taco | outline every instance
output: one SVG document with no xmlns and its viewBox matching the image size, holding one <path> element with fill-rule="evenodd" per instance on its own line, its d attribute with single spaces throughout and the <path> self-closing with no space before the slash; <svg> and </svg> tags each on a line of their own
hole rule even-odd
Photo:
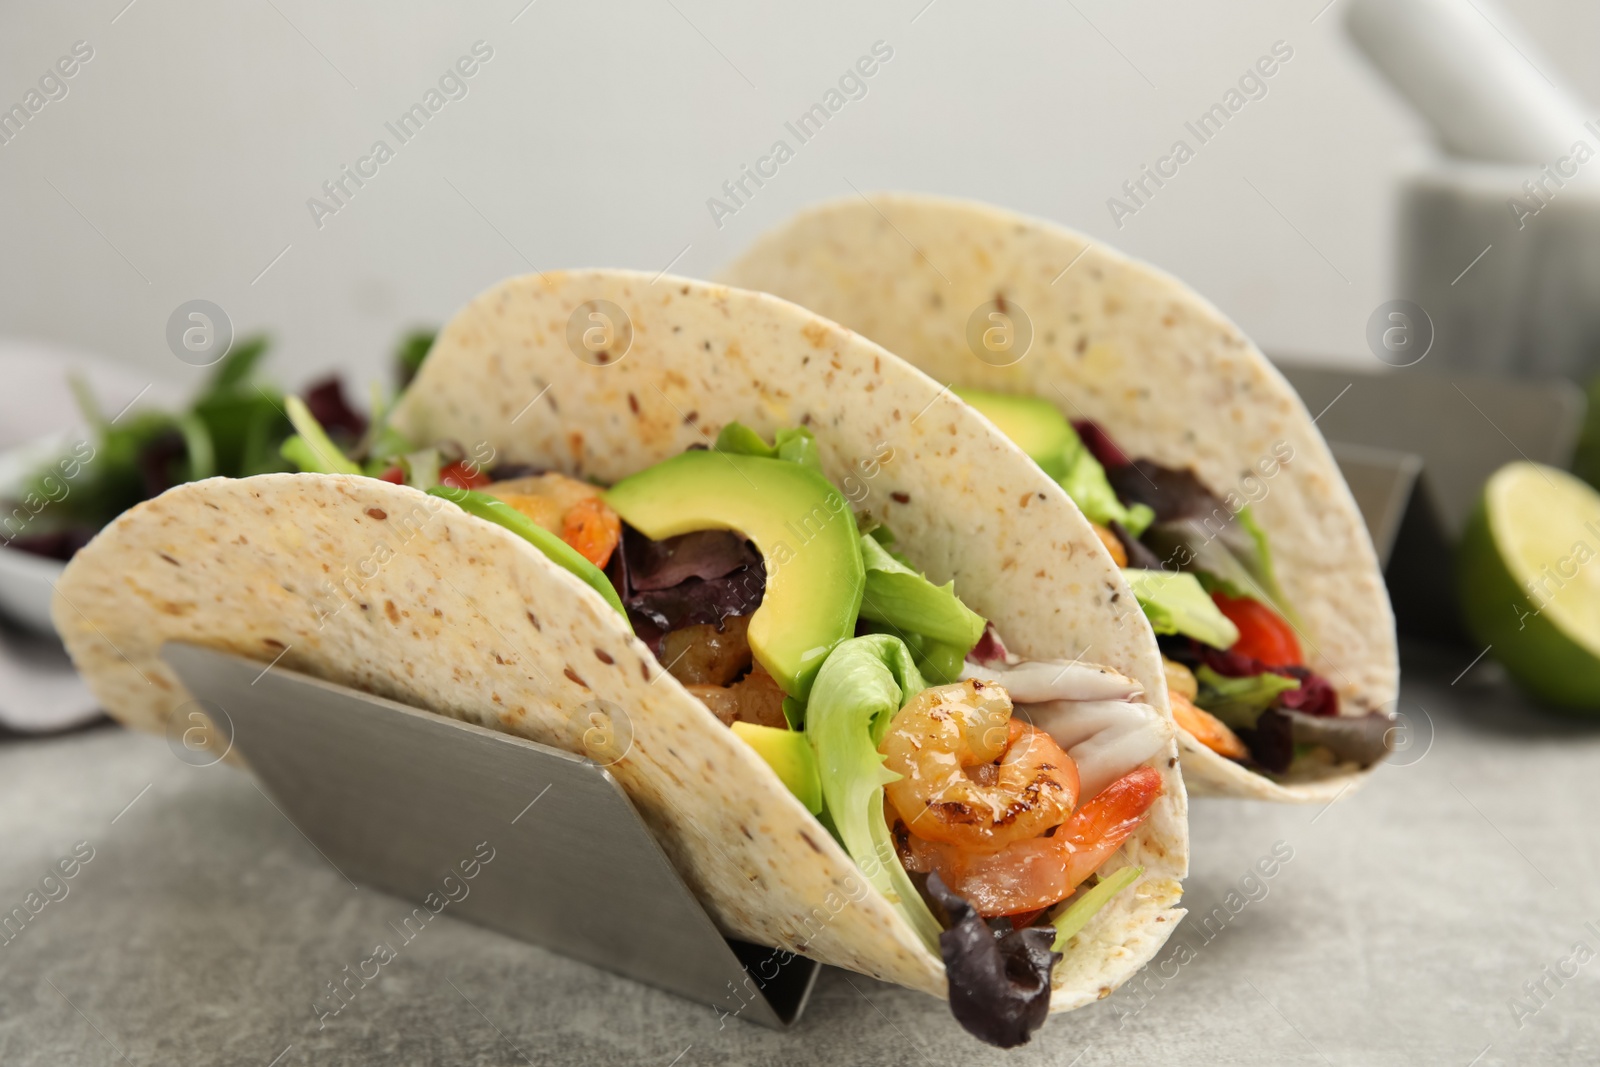
<svg viewBox="0 0 1600 1067">
<path fill-rule="evenodd" d="M 629 272 L 591 271 L 512 278 L 474 299 L 442 332 L 407 392 L 349 456 L 297 405 L 285 454 L 308 472 L 182 485 L 125 513 L 76 556 L 61 582 L 54 615 L 75 661 L 107 708 L 128 725 L 158 730 L 187 696 L 157 653 L 165 641 L 190 641 L 241 654 L 599 759 L 601 755 L 725 933 L 945 997 L 968 1030 L 997 1045 L 1020 1044 L 1046 1016 L 1102 998 L 1152 957 L 1173 928 L 1187 859 L 1186 808 L 1157 645 L 1142 618 L 1118 619 L 1130 591 L 1080 511 L 1018 449 L 969 408 L 941 403 L 933 381 L 863 338 L 772 296 Z"/>
<path fill-rule="evenodd" d="M 725 281 L 795 301 L 860 332 L 948 384 L 1023 447 L 1079 504 L 1124 571 L 1161 641 L 1190 791 L 1285 801 L 1326 802 L 1351 790 L 1388 751 L 1399 674 L 1393 619 L 1377 558 L 1356 505 L 1311 417 L 1287 382 L 1232 322 L 1180 282 L 1072 231 L 977 203 L 915 195 L 848 198 L 811 208 L 763 238 L 726 272 Z"/>
</svg>

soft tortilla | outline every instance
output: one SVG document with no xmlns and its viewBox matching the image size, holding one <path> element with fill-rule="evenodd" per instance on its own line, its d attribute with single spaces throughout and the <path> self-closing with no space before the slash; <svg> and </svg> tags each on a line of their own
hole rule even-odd
<svg viewBox="0 0 1600 1067">
<path fill-rule="evenodd" d="M 580 753 L 586 703 L 601 698 L 625 709 L 633 745 L 611 769 L 725 932 L 942 996 L 944 969 L 762 761 L 662 668 L 599 596 L 510 533 L 414 490 L 367 478 L 274 475 L 184 485 L 123 515 L 75 558 L 60 584 L 54 617 L 76 661 L 107 708 L 129 725 L 158 730 L 188 696 L 157 654 L 164 640 L 194 641 L 283 666 Z M 591 272 L 513 278 L 476 299 L 446 327 L 395 419 L 416 440 L 457 439 L 470 451 L 610 481 L 677 453 L 736 418 L 764 433 L 801 422 L 815 428 L 829 477 L 893 525 L 907 552 L 939 582 L 955 576 L 965 596 L 1025 653 L 1070 657 L 1079 650 L 1136 678 L 1161 702 L 1159 658 L 1147 627 L 1115 624 L 1114 600 L 1131 596 L 1072 503 L 988 425 L 903 362 L 815 315 L 770 297 L 643 273 Z M 1147 871 L 1079 936 L 1055 974 L 1054 1011 L 1080 1006 L 1110 992 L 1156 953 L 1183 912 L 1175 907 L 1187 865 L 1186 800 L 1172 750 L 1152 759 L 1167 787 L 1151 818 L 1107 868 L 1140 863 Z M 601 367 L 578 360 L 567 347 L 567 322 L 583 303 L 598 298 L 623 307 L 634 335 L 626 357 Z M 874 477 L 857 464 L 877 458 Z"/>
<path fill-rule="evenodd" d="M 1309 662 L 1337 688 L 1345 715 L 1393 709 L 1398 689 L 1398 661 L 1391 608 L 1369 535 L 1338 468 L 1297 394 L 1248 338 L 1210 303 L 1173 278 L 1064 228 L 977 203 L 919 195 L 881 194 L 839 200 L 809 209 L 761 239 L 724 274 L 729 283 L 778 294 L 855 329 L 949 384 L 1045 396 L 1071 418 L 1095 419 L 1130 453 L 1174 467 L 1192 467 L 1213 492 L 1256 499 L 1251 511 L 1268 534 L 1280 583 L 1300 617 L 1299 635 Z M 1322 803 L 1348 792 L 1371 772 L 1334 768 L 1280 782 L 1228 761 L 1180 732 L 1185 777 L 1191 793 Z M 997 297 L 1032 320 L 1032 345 L 1019 361 L 1004 368 L 979 360 L 968 345 L 969 316 Z M 1251 469 L 1272 457 L 1280 441 L 1293 449 L 1293 459 L 1269 478 Z"/>
</svg>

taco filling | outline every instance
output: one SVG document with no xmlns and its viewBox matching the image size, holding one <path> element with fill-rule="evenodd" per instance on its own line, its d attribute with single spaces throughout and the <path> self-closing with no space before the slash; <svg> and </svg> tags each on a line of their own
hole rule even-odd
<svg viewBox="0 0 1600 1067">
<path fill-rule="evenodd" d="M 696 447 L 605 487 L 526 467 L 483 467 L 454 445 L 419 446 L 385 430 L 369 433 L 355 457 L 342 454 L 304 405 L 290 403 L 296 433 L 283 454 L 308 471 L 366 474 L 422 489 L 515 532 L 604 597 L 677 680 L 764 759 L 799 801 L 834 835 L 870 882 L 945 962 L 953 1013 L 973 1035 L 1004 1048 L 1024 1043 L 1048 1014 L 1052 971 L 1073 935 L 1141 873 L 1138 867 L 1097 874 L 1147 818 L 1164 789 L 1160 773 L 1143 765 L 1169 745 L 1170 728 L 1130 678 L 1092 663 L 1027 661 L 1009 653 L 995 627 L 965 605 L 952 582 L 936 586 L 902 553 L 887 526 L 853 507 L 823 473 L 809 429 L 782 430 L 771 444 L 737 422 L 724 428 L 712 448 Z"/>
<path fill-rule="evenodd" d="M 1046 399 L 957 388 L 956 393 L 988 417 L 1060 483 L 1094 525 L 1104 545 L 1124 572 L 1162 648 L 1175 723 L 1211 751 L 1269 776 L 1305 775 L 1337 766 L 1367 767 L 1385 757 L 1392 720 L 1382 712 L 1342 717 L 1335 687 L 1306 665 L 1294 619 L 1298 616 L 1275 579 L 1268 540 L 1246 506 L 1232 506 L 1207 488 L 1191 470 L 1177 470 L 1143 458 L 1130 458 L 1100 426 L 1088 420 L 1070 422 Z"/>
</svg>

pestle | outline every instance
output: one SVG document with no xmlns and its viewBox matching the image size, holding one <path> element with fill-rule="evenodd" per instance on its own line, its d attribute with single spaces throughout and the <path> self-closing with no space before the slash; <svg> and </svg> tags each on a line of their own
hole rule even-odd
<svg viewBox="0 0 1600 1067">
<path fill-rule="evenodd" d="M 1582 103 L 1571 93 L 1545 79 L 1554 69 L 1524 44 L 1514 44 L 1489 20 L 1486 0 L 1354 0 L 1347 17 L 1347 27 L 1355 42 L 1432 129 L 1441 149 L 1449 155 L 1468 160 L 1544 165 L 1567 153 L 1577 138 L 1589 136 L 1583 127 L 1588 116 Z"/>
</svg>

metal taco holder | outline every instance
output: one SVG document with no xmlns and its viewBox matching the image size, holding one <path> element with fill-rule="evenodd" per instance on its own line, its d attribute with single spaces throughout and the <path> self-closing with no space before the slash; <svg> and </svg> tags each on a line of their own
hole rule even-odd
<svg viewBox="0 0 1600 1067">
<path fill-rule="evenodd" d="M 721 1017 L 732 1016 L 782 1030 L 797 1021 L 822 965 L 803 957 L 724 938 L 670 862 L 615 779 L 593 760 L 290 671 L 196 645 L 168 642 L 161 654 L 276 803 L 326 860 L 347 878 L 421 905 L 430 894 L 439 899 L 442 882 L 485 841 L 494 851 L 459 902 L 450 902 L 446 913 L 715 1008 Z"/>
<path fill-rule="evenodd" d="M 1386 579 L 1400 636 L 1476 648 L 1462 627 L 1456 597 L 1452 550 L 1486 480 L 1503 464 L 1521 459 L 1567 469 L 1584 418 L 1585 396 L 1574 384 L 1560 379 L 1522 380 L 1464 374 L 1440 374 L 1414 368 L 1377 372 L 1332 366 L 1285 365 L 1280 368 L 1317 419 L 1365 520 Z"/>
</svg>

